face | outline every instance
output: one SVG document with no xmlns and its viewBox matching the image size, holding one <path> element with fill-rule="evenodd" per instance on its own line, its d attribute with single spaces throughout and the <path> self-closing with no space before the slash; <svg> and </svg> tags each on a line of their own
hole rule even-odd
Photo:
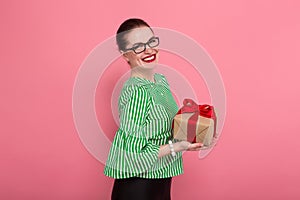
<svg viewBox="0 0 300 200">
<path fill-rule="evenodd" d="M 128 62 L 130 64 L 131 68 L 139 67 L 148 68 L 154 67 L 158 62 L 158 52 L 159 52 L 157 47 L 150 48 L 147 44 L 146 46 L 146 50 L 141 53 L 137 54 L 132 50 L 129 50 L 122 53 L 124 57 Z M 146 43 L 151 40 L 154 36 L 154 35 L 150 28 L 148 27 L 142 27 L 131 30 L 125 36 L 126 42 L 127 40 L 127 44 L 126 48 L 131 48 L 135 46 L 139 43 Z"/>
</svg>

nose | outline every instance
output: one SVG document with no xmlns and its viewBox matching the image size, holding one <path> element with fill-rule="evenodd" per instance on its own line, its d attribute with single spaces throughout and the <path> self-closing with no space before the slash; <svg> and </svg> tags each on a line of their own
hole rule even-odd
<svg viewBox="0 0 300 200">
<path fill-rule="evenodd" d="M 153 52 L 153 49 L 147 45 L 146 46 L 145 53 L 149 54 Z"/>
</svg>

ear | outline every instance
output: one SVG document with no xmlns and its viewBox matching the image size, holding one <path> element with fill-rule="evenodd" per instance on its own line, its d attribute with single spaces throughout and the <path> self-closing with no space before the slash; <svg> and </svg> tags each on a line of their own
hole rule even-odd
<svg viewBox="0 0 300 200">
<path fill-rule="evenodd" d="M 122 52 L 122 55 L 124 59 L 128 62 L 129 62 L 128 54 L 126 52 Z"/>
</svg>

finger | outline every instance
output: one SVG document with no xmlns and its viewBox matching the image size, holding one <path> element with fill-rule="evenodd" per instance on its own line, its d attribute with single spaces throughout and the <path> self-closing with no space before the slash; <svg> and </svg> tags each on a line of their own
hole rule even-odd
<svg viewBox="0 0 300 200">
<path fill-rule="evenodd" d="M 203 144 L 201 143 L 192 143 L 191 145 L 190 143 L 188 150 L 191 151 L 198 151 L 202 148 Z"/>
<path fill-rule="evenodd" d="M 197 151 L 198 151 L 202 149 L 204 147 L 198 147 L 192 150 Z"/>
<path fill-rule="evenodd" d="M 213 148 L 215 145 L 214 144 L 210 144 L 212 145 L 202 147 L 201 149 L 205 150 Z"/>
<path fill-rule="evenodd" d="M 194 149 L 194 151 L 200 151 L 201 149 L 201 147 Z"/>
<path fill-rule="evenodd" d="M 203 143 L 194 143 L 192 144 L 199 147 L 203 146 Z"/>
<path fill-rule="evenodd" d="M 195 144 L 190 144 L 188 149 L 192 149 L 191 150 L 196 148 L 200 148 L 204 145 L 197 143 L 193 143 Z"/>
<path fill-rule="evenodd" d="M 208 146 L 204 146 L 199 149 L 201 150 L 206 150 L 212 147 Z"/>
</svg>

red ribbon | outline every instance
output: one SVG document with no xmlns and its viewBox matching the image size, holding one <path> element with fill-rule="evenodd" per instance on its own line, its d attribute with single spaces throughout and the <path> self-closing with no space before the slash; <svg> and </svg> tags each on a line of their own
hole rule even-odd
<svg viewBox="0 0 300 200">
<path fill-rule="evenodd" d="M 216 123 L 216 117 L 215 115 L 213 106 L 207 105 L 208 104 L 200 105 L 196 104 L 192 99 L 184 99 L 183 103 L 183 107 L 179 110 L 177 114 L 188 113 L 195 113 L 188 119 L 187 141 L 194 143 L 196 142 L 196 127 L 198 119 L 198 115 L 208 118 L 210 118 L 214 120 Z M 215 126 L 216 128 L 216 124 L 215 122 Z"/>
</svg>

